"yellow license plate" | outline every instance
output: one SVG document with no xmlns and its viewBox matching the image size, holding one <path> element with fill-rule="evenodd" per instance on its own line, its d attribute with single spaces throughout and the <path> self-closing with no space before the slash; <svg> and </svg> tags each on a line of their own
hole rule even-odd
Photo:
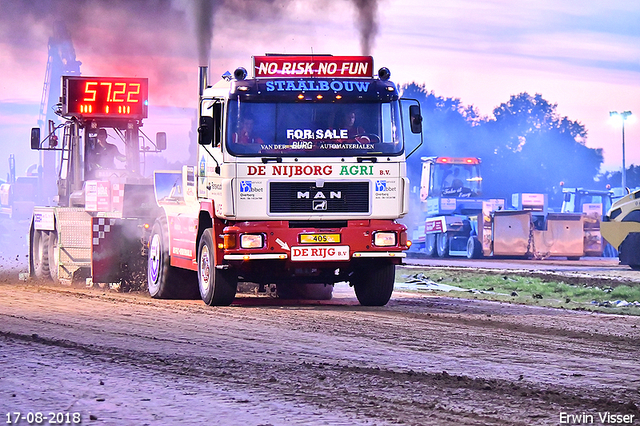
<svg viewBox="0 0 640 426">
<path fill-rule="evenodd" d="M 341 234 L 301 234 L 300 237 L 300 243 L 308 243 L 312 244 L 323 243 L 341 243 Z"/>
</svg>

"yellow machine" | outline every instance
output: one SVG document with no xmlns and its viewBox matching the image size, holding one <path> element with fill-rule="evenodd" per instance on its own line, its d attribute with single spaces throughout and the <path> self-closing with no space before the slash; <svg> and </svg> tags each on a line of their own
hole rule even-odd
<svg viewBox="0 0 640 426">
<path fill-rule="evenodd" d="M 640 190 L 636 190 L 615 202 L 605 217 L 601 225 L 601 232 L 603 237 L 612 245 L 618 249 L 619 255 L 620 263 L 624 265 L 628 265 L 635 270 L 640 270 Z"/>
</svg>

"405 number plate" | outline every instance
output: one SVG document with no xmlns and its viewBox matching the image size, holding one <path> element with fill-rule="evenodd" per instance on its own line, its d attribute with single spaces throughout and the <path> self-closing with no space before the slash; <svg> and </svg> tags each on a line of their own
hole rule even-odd
<svg viewBox="0 0 640 426">
<path fill-rule="evenodd" d="M 308 244 L 329 243 L 341 243 L 341 234 L 323 234 L 319 233 L 317 234 L 304 234 L 300 235 L 300 244 Z"/>
</svg>

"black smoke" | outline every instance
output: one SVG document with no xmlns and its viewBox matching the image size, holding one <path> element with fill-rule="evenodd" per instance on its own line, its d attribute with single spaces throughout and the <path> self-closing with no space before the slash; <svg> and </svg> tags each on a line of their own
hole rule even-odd
<svg viewBox="0 0 640 426">
<path fill-rule="evenodd" d="M 233 11 L 233 15 L 240 17 L 249 22 L 262 20 L 266 18 L 276 20 L 280 18 L 282 13 L 292 0 L 195 0 L 193 4 L 192 15 L 194 19 L 198 44 L 198 54 L 200 65 L 207 65 L 211 48 L 211 41 L 214 35 L 214 26 L 215 16 L 218 10 Z M 361 55 L 371 55 L 375 39 L 378 33 L 378 0 L 351 0 L 356 10 L 356 26 L 359 30 Z M 328 9 L 332 7 L 330 1 Z"/>
<path fill-rule="evenodd" d="M 63 22 L 68 29 L 75 44 L 80 48 L 86 48 L 97 54 L 135 56 L 159 56 L 168 55 L 186 58 L 197 57 L 201 66 L 208 63 L 211 50 L 211 43 L 216 34 L 215 24 L 217 15 L 223 10 L 230 20 L 224 23 L 225 29 L 232 36 L 234 29 L 248 23 L 259 25 L 266 22 L 277 22 L 285 17 L 289 6 L 295 0 L 42 0 L 36 1 L 22 0 L 0 0 L 0 39 L 8 41 L 16 57 L 23 57 L 25 48 L 37 48 L 51 33 L 55 22 Z M 355 23 L 359 32 L 361 53 L 367 55 L 371 53 L 378 30 L 378 0 L 350 0 L 355 7 L 356 16 Z M 338 1 L 315 0 L 303 2 L 310 8 L 321 7 L 330 13 Z M 96 40 L 96 32 L 102 36 Z M 242 37 L 242 31 L 238 31 L 238 36 Z"/>
<path fill-rule="evenodd" d="M 208 66 L 210 52 L 211 50 L 211 41 L 213 37 L 213 26 L 214 12 L 215 6 L 219 3 L 212 0 L 195 0 L 194 5 L 194 16 L 196 36 L 198 44 L 198 53 L 199 65 L 204 66 Z"/>
<path fill-rule="evenodd" d="M 361 53 L 364 55 L 371 55 L 372 50 L 375 38 L 378 32 L 377 14 L 378 4 L 378 0 L 352 0 L 357 12 L 357 24 L 360 34 L 360 39 Z"/>
</svg>

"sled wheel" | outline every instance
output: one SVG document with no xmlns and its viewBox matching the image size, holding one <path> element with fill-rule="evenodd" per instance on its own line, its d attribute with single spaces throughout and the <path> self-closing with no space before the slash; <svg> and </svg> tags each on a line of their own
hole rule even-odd
<svg viewBox="0 0 640 426">
<path fill-rule="evenodd" d="M 33 230 L 33 238 L 31 248 L 31 253 L 33 264 L 35 277 L 39 279 L 51 279 L 49 264 L 49 231 L 43 231 Z"/>
<path fill-rule="evenodd" d="M 59 280 L 59 237 L 57 231 L 50 231 L 49 236 L 48 247 L 48 251 L 49 269 L 50 275 L 53 281 L 57 283 Z"/>
</svg>

